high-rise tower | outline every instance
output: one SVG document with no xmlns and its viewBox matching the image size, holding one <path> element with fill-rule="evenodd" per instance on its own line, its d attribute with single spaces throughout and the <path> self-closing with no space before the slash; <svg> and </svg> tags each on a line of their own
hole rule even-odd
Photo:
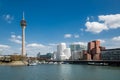
<svg viewBox="0 0 120 80">
<path fill-rule="evenodd" d="M 22 49 L 21 54 L 22 56 L 26 56 L 25 41 L 25 29 L 27 25 L 24 17 L 24 11 L 23 14 L 22 19 L 20 23 L 22 30 Z"/>
</svg>

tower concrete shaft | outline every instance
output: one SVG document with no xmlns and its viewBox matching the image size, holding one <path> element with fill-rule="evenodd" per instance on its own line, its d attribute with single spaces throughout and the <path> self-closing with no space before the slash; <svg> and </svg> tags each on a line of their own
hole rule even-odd
<svg viewBox="0 0 120 80">
<path fill-rule="evenodd" d="M 25 27 L 22 27 L 22 56 L 26 56 L 26 52 L 25 45 Z"/>
</svg>

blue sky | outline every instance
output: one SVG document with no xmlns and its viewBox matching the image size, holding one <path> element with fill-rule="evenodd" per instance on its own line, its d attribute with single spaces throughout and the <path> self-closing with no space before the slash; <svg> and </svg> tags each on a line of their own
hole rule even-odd
<svg viewBox="0 0 120 80">
<path fill-rule="evenodd" d="M 56 44 L 63 42 L 67 43 L 68 45 L 74 42 L 78 42 L 86 44 L 87 42 L 98 39 L 101 40 L 101 45 L 106 47 L 107 48 L 119 48 L 120 46 L 120 4 L 119 6 L 120 0 L 70 0 L 0 0 L 0 38 L 1 36 L 0 43 L 0 53 L 3 54 L 20 53 L 21 43 L 21 32 L 20 21 L 22 17 L 23 10 L 25 14 L 25 18 L 27 22 L 26 33 L 26 47 L 28 54 L 32 55 L 37 53 L 40 52 L 44 53 L 49 52 L 56 50 Z"/>
</svg>

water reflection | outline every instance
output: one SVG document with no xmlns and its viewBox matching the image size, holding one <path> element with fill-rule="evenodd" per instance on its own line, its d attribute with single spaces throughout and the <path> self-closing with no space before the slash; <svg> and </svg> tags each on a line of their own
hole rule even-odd
<svg viewBox="0 0 120 80">
<path fill-rule="evenodd" d="M 81 65 L 77 65 L 63 64 L 59 65 L 49 64 L 51 65 L 45 64 L 40 64 L 42 65 L 34 66 L 18 66 L 20 67 L 16 66 L 12 67 L 8 66 L 0 66 L 0 79 L 3 80 L 119 80 L 120 78 L 120 67 L 116 67 L 102 66 L 97 66 Z"/>
</svg>

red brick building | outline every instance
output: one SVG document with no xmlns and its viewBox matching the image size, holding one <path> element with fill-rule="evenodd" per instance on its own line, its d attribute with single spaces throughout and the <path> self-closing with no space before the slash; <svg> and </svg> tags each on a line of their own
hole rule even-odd
<svg viewBox="0 0 120 80">
<path fill-rule="evenodd" d="M 105 47 L 101 47 L 100 45 L 100 41 L 98 40 L 94 41 L 88 43 L 88 48 L 87 52 L 84 51 L 83 53 L 85 57 L 83 57 L 87 60 L 100 60 L 101 59 L 100 54 L 101 54 L 101 50 L 105 49 Z"/>
<path fill-rule="evenodd" d="M 91 60 L 91 54 L 88 53 L 87 50 L 83 50 L 83 59 L 86 60 Z"/>
</svg>

